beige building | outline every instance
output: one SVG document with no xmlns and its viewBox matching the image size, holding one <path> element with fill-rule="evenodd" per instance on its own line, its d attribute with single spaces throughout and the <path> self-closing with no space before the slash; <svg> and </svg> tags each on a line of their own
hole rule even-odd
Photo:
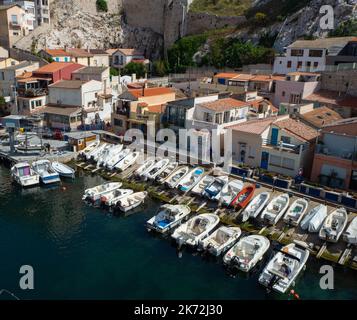
<svg viewBox="0 0 357 320">
<path fill-rule="evenodd" d="M 24 36 L 28 34 L 29 32 L 25 17 L 26 13 L 20 6 L 16 4 L 10 5 L 0 5 L 0 45 L 6 48 L 10 48 L 20 39 Z"/>
</svg>

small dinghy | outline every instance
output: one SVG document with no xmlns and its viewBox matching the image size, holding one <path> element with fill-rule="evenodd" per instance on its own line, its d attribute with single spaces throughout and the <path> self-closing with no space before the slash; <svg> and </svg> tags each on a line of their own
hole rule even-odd
<svg viewBox="0 0 357 320">
<path fill-rule="evenodd" d="M 170 188 L 175 188 L 183 178 L 189 171 L 190 170 L 188 166 L 184 166 L 179 168 L 170 175 L 165 182 L 166 185 Z"/>
<path fill-rule="evenodd" d="M 132 194 L 133 194 L 133 190 L 129 189 L 116 189 L 112 191 L 104 194 L 104 195 L 101 196 L 100 201 L 102 205 L 103 206 L 111 208 L 116 206 L 120 199 L 122 199 Z"/>
<path fill-rule="evenodd" d="M 300 198 L 294 201 L 288 210 L 284 217 L 284 221 L 288 224 L 294 226 L 298 226 L 299 224 L 306 212 L 308 207 L 308 202 L 306 199 Z"/>
<path fill-rule="evenodd" d="M 23 163 L 18 163 L 14 165 L 11 169 L 11 173 L 12 179 L 22 187 L 29 187 L 34 186 L 39 184 L 40 180 L 40 176 L 31 168 L 30 164 L 29 164 L 25 162 Z"/>
<path fill-rule="evenodd" d="M 160 174 L 156 176 L 156 180 L 158 183 L 163 184 L 168 177 L 177 169 L 178 165 L 178 163 L 176 162 L 170 162 L 166 167 Z"/>
<path fill-rule="evenodd" d="M 221 205 L 229 206 L 235 198 L 239 192 L 243 189 L 244 185 L 243 181 L 237 180 L 231 180 L 223 187 L 220 194 L 219 193 L 219 198 L 218 200 L 223 204 Z"/>
<path fill-rule="evenodd" d="M 207 186 L 213 182 L 215 178 L 214 177 L 210 175 L 205 175 L 191 190 L 191 192 L 196 195 L 202 195 L 202 194 Z"/>
<path fill-rule="evenodd" d="M 167 204 L 160 207 L 160 212 L 149 220 L 148 220 L 146 224 L 148 231 L 153 230 L 163 234 L 168 232 L 174 228 L 178 225 L 191 213 L 191 209 L 186 205 L 173 205 Z"/>
<path fill-rule="evenodd" d="M 172 235 L 172 238 L 177 242 L 179 246 L 184 245 L 188 245 L 192 247 L 198 245 L 199 241 L 203 239 L 208 236 L 219 223 L 220 220 L 218 216 L 214 214 L 206 213 L 208 214 L 201 214 L 192 218 L 185 223 L 181 225 L 176 229 Z"/>
<path fill-rule="evenodd" d="M 319 231 L 324 221 L 327 216 L 327 209 L 326 205 L 320 204 L 309 211 L 306 215 L 302 220 L 300 225 L 303 230 L 307 230 L 312 233 L 320 232 Z"/>
<path fill-rule="evenodd" d="M 125 213 L 134 209 L 141 205 L 145 200 L 148 194 L 148 192 L 144 191 L 142 192 L 137 192 L 127 196 L 121 199 L 117 202 L 116 207 L 121 211 Z"/>
<path fill-rule="evenodd" d="M 82 198 L 82 200 L 83 200 L 94 203 L 100 200 L 101 196 L 120 188 L 123 184 L 120 182 L 111 182 L 109 183 L 105 183 L 92 188 L 86 189 Z"/>
<path fill-rule="evenodd" d="M 59 175 L 52 166 L 51 162 L 48 160 L 40 160 L 32 163 L 32 167 L 35 172 L 40 176 L 40 179 L 42 183 L 47 185 L 49 184 L 58 183 L 61 181 Z"/>
<path fill-rule="evenodd" d="M 237 195 L 233 200 L 230 205 L 239 209 L 244 209 L 248 204 L 251 200 L 254 194 L 256 188 L 255 185 L 251 185 L 244 187 Z"/>
<path fill-rule="evenodd" d="M 130 152 L 130 153 L 115 165 L 115 168 L 120 171 L 124 171 L 128 168 L 135 164 L 140 154 L 139 152 Z"/>
<path fill-rule="evenodd" d="M 75 170 L 68 166 L 62 163 L 58 162 L 53 162 L 52 165 L 54 169 L 60 176 L 68 178 L 72 178 L 72 180 L 75 176 Z"/>
<path fill-rule="evenodd" d="M 338 242 L 338 241 L 342 234 L 347 224 L 348 218 L 347 212 L 345 208 L 344 207 L 340 207 L 335 210 L 330 214 L 327 217 L 320 230 L 319 235 L 320 239 L 335 243 Z"/>
<path fill-rule="evenodd" d="M 170 160 L 167 158 L 165 158 L 157 161 L 154 166 L 153 166 L 142 176 L 145 181 L 147 180 L 151 180 L 155 179 L 157 175 L 158 175 L 163 171 L 164 171 L 167 165 L 169 164 Z"/>
<path fill-rule="evenodd" d="M 275 197 L 268 205 L 264 210 L 261 216 L 262 220 L 266 220 L 269 224 L 274 225 L 276 224 L 285 213 L 287 210 L 289 206 L 289 195 L 285 193 L 286 194 L 281 194 Z"/>
<path fill-rule="evenodd" d="M 227 184 L 229 180 L 228 176 L 217 176 L 219 177 L 215 177 L 213 182 L 206 187 L 203 193 L 204 196 L 211 200 L 216 200 L 220 198 L 220 194 L 225 185 Z"/>
<path fill-rule="evenodd" d="M 350 244 L 357 245 L 357 217 L 355 217 L 350 223 L 346 231 L 343 236 L 344 241 L 345 241 Z"/>
<path fill-rule="evenodd" d="M 201 167 L 197 167 L 193 169 L 182 179 L 181 179 L 178 185 L 178 189 L 179 189 L 183 192 L 187 192 L 191 190 L 202 178 L 205 172 L 203 168 Z"/>
<path fill-rule="evenodd" d="M 199 242 L 199 247 L 204 250 L 208 251 L 211 255 L 218 256 L 226 251 L 237 241 L 241 234 L 241 230 L 239 227 L 235 227 L 221 226 L 209 236 Z"/>
<path fill-rule="evenodd" d="M 301 247 L 294 243 L 291 243 L 280 250 L 271 260 L 264 269 L 259 278 L 259 283 L 268 288 L 280 293 L 285 293 L 289 288 L 295 284 L 295 280 L 300 273 L 304 268 L 308 259 L 309 255 L 309 250 L 305 248 Z"/>
<path fill-rule="evenodd" d="M 135 175 L 141 177 L 154 166 L 156 161 L 154 157 L 148 157 L 145 162 L 135 171 Z"/>
<path fill-rule="evenodd" d="M 270 200 L 270 193 L 268 192 L 263 192 L 254 197 L 253 199 L 247 206 L 243 212 L 242 213 L 242 222 L 246 222 L 250 218 L 257 218 L 262 211 Z"/>
<path fill-rule="evenodd" d="M 223 259 L 224 264 L 233 266 L 244 272 L 248 272 L 255 267 L 258 262 L 263 259 L 263 257 L 269 248 L 270 246 L 270 241 L 266 237 L 259 235 L 251 235 L 243 238 L 228 251 L 225 255 Z"/>
<path fill-rule="evenodd" d="M 95 149 L 100 145 L 100 140 L 97 140 L 93 142 L 86 146 L 86 148 L 85 148 L 79 152 L 79 156 L 84 158 L 85 159 L 90 159 L 87 156 Z"/>
</svg>

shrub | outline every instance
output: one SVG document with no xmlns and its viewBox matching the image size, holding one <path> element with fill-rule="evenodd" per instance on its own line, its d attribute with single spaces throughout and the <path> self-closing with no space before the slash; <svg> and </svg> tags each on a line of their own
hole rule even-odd
<svg viewBox="0 0 357 320">
<path fill-rule="evenodd" d="M 129 75 L 136 74 L 137 77 L 140 78 L 144 77 L 146 75 L 147 71 L 147 69 L 145 65 L 141 63 L 130 62 L 130 63 L 125 66 L 122 70 L 122 74 L 125 75 Z"/>
<path fill-rule="evenodd" d="M 108 8 L 106 0 L 96 0 L 96 6 L 98 11 L 107 12 L 108 10 Z"/>
</svg>

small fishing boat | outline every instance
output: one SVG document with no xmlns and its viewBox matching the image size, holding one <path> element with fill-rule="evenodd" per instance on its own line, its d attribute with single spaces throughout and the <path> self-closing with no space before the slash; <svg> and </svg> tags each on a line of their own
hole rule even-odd
<svg viewBox="0 0 357 320">
<path fill-rule="evenodd" d="M 199 242 L 199 247 L 207 251 L 211 254 L 215 256 L 219 256 L 226 251 L 237 241 L 241 234 L 241 230 L 239 227 L 235 227 L 221 226 L 216 230 L 209 236 Z"/>
<path fill-rule="evenodd" d="M 48 160 L 39 160 L 32 163 L 32 167 L 33 169 L 40 177 L 41 182 L 47 185 L 49 184 L 58 183 L 61 181 L 59 175 L 52 166 L 51 162 Z"/>
<path fill-rule="evenodd" d="M 206 197 L 211 200 L 215 200 L 219 199 L 221 191 L 222 191 L 223 187 L 227 184 L 229 180 L 228 176 L 224 176 L 219 176 L 214 178 L 213 182 L 211 183 L 204 189 L 203 194 Z"/>
<path fill-rule="evenodd" d="M 270 241 L 266 237 L 259 235 L 252 235 L 241 238 L 239 242 L 232 247 L 225 255 L 223 259 L 224 264 L 233 266 L 244 272 L 248 272 L 255 267 L 258 262 L 262 260 L 265 254 L 270 246 Z"/>
<path fill-rule="evenodd" d="M 55 171 L 61 176 L 67 178 L 74 178 L 75 176 L 75 170 L 68 166 L 62 163 L 58 162 L 52 162 L 52 165 Z"/>
<path fill-rule="evenodd" d="M 87 156 L 95 149 L 100 145 L 100 140 L 97 140 L 87 145 L 86 148 L 85 148 L 79 152 L 79 156 L 83 157 L 83 158 L 87 159 Z"/>
<path fill-rule="evenodd" d="M 178 165 L 178 163 L 176 162 L 170 162 L 166 167 L 160 174 L 156 176 L 156 180 L 158 183 L 163 184 L 168 177 L 177 169 Z"/>
<path fill-rule="evenodd" d="M 189 167 L 187 166 L 182 166 L 184 167 L 180 167 L 169 176 L 165 182 L 166 185 L 170 188 L 174 188 L 178 185 L 180 181 L 189 171 Z"/>
<path fill-rule="evenodd" d="M 203 194 L 205 188 L 214 181 L 215 178 L 214 177 L 210 175 L 205 175 L 191 190 L 191 192 L 196 195 L 202 195 L 202 192 Z"/>
<path fill-rule="evenodd" d="M 238 193 L 240 193 L 244 186 L 243 182 L 239 180 L 231 180 L 223 187 L 220 194 L 219 195 L 219 199 L 218 199 L 223 205 L 227 206 L 231 205 L 232 201 L 234 200 Z"/>
<path fill-rule="evenodd" d="M 140 154 L 139 152 L 130 152 L 127 156 L 118 162 L 115 166 L 116 169 L 120 171 L 124 171 L 128 168 L 135 164 Z"/>
<path fill-rule="evenodd" d="M 179 189 L 183 192 L 187 192 L 191 190 L 202 178 L 205 172 L 203 168 L 201 167 L 197 167 L 193 169 L 186 175 L 185 175 L 183 179 L 181 179 L 178 185 L 178 189 Z"/>
<path fill-rule="evenodd" d="M 172 235 L 172 237 L 179 245 L 179 246 L 183 245 L 196 246 L 199 242 L 201 240 L 208 236 L 219 223 L 220 220 L 218 216 L 214 214 L 206 213 L 208 214 L 201 214 L 192 218 L 185 223 L 181 225 L 176 229 Z"/>
<path fill-rule="evenodd" d="M 29 187 L 34 186 L 39 184 L 40 180 L 40 176 L 31 168 L 30 164 L 24 162 L 22 163 L 18 163 L 14 165 L 11 169 L 11 175 L 13 180 L 21 186 L 24 187 Z"/>
<path fill-rule="evenodd" d="M 32 144 L 24 142 L 21 143 L 15 146 L 16 150 L 20 152 L 39 152 L 45 149 L 43 145 L 39 144 Z"/>
<path fill-rule="evenodd" d="M 148 157 L 143 164 L 135 171 L 135 175 L 141 177 L 155 165 L 156 161 L 154 157 Z"/>
<path fill-rule="evenodd" d="M 302 220 L 300 225 L 303 230 L 307 230 L 312 233 L 320 232 L 319 231 L 324 221 L 327 216 L 327 209 L 326 205 L 320 204 L 319 205 L 310 210 Z"/>
<path fill-rule="evenodd" d="M 133 193 L 121 199 L 117 202 L 116 207 L 121 211 L 125 213 L 134 209 L 141 205 L 145 200 L 148 194 L 148 192 L 144 191 L 143 192 L 139 192 Z"/>
<path fill-rule="evenodd" d="M 289 196 L 286 192 L 285 194 L 281 194 L 275 197 L 268 205 L 264 210 L 261 216 L 262 220 L 266 220 L 269 224 L 274 225 L 276 224 L 285 213 L 287 210 L 289 206 Z"/>
<path fill-rule="evenodd" d="M 263 192 L 252 198 L 254 199 L 250 202 L 242 213 L 242 222 L 246 222 L 250 218 L 257 218 L 262 211 L 270 200 L 270 193 L 268 192 Z"/>
<path fill-rule="evenodd" d="M 256 188 L 255 185 L 251 185 L 244 187 L 237 195 L 233 200 L 230 205 L 239 209 L 244 209 L 248 204 L 251 200 L 254 194 Z"/>
<path fill-rule="evenodd" d="M 110 171 L 115 170 L 113 169 L 118 169 L 119 163 L 125 158 L 132 152 L 130 149 L 125 149 L 120 152 L 116 154 L 110 159 L 106 162 L 106 168 Z"/>
<path fill-rule="evenodd" d="M 323 224 L 320 230 L 319 235 L 320 239 L 335 243 L 338 242 L 338 241 L 342 234 L 347 224 L 348 218 L 347 212 L 345 208 L 344 207 L 340 207 L 335 210 L 330 214 L 328 215 Z"/>
<path fill-rule="evenodd" d="M 102 206 L 105 206 L 111 208 L 111 207 L 115 207 L 119 200 L 133 194 L 133 190 L 129 189 L 116 189 L 114 190 L 109 192 L 102 195 L 100 199 L 100 202 Z"/>
<path fill-rule="evenodd" d="M 103 143 L 101 144 L 90 153 L 89 156 L 88 160 L 92 160 L 96 161 L 96 160 L 101 153 L 109 146 L 108 143 Z"/>
<path fill-rule="evenodd" d="M 121 144 L 115 144 L 117 145 L 113 145 L 109 148 L 104 151 L 98 160 L 97 165 L 97 167 L 106 167 L 109 161 L 123 150 L 123 145 Z"/>
<path fill-rule="evenodd" d="M 106 194 L 107 193 L 120 188 L 123 184 L 120 182 L 108 182 L 110 183 L 105 183 L 101 185 L 96 186 L 92 188 L 86 189 L 82 198 L 82 200 L 85 200 L 94 203 L 100 200 L 101 196 Z"/>
<path fill-rule="evenodd" d="M 291 243 L 280 250 L 271 260 L 264 269 L 259 278 L 259 283 L 268 288 L 280 293 L 285 293 L 289 288 L 295 284 L 295 280 L 302 270 L 304 269 L 309 256 L 309 250 L 305 248 L 301 247 L 294 243 Z"/>
<path fill-rule="evenodd" d="M 299 224 L 306 212 L 308 207 L 308 202 L 307 200 L 302 198 L 297 198 L 292 204 L 288 210 L 284 217 L 284 221 L 289 225 L 298 226 Z"/>
<path fill-rule="evenodd" d="M 113 146 L 113 144 L 105 143 L 103 148 L 98 152 L 93 155 L 92 154 L 92 159 L 97 163 L 106 157 L 107 153 L 109 153 Z"/>
<path fill-rule="evenodd" d="M 345 241 L 350 244 L 357 245 L 357 217 L 355 217 L 350 223 L 348 227 L 343 236 L 344 241 Z"/>
<path fill-rule="evenodd" d="M 148 220 L 146 224 L 148 231 L 153 230 L 163 234 L 168 232 L 174 228 L 182 222 L 191 212 L 190 206 L 184 205 L 173 205 L 167 204 L 160 207 L 160 211 L 155 216 Z"/>
<path fill-rule="evenodd" d="M 167 158 L 166 158 L 158 160 L 145 174 L 144 172 L 143 176 L 142 176 L 145 181 L 148 180 L 152 180 L 156 178 L 161 172 L 163 172 L 169 163 L 171 161 Z"/>
</svg>

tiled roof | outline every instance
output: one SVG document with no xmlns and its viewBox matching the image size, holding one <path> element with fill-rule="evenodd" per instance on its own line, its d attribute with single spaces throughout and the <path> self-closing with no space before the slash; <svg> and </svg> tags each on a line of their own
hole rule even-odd
<svg viewBox="0 0 357 320">
<path fill-rule="evenodd" d="M 120 51 L 123 54 L 129 56 L 137 55 L 138 56 L 143 56 L 143 53 L 138 51 L 137 49 L 129 48 L 128 49 L 124 48 L 120 48 L 116 51 Z"/>
<path fill-rule="evenodd" d="M 51 88 L 56 88 L 73 89 L 77 89 L 81 88 L 83 84 L 87 83 L 89 81 L 73 80 L 61 80 L 57 82 L 48 86 Z"/>
<path fill-rule="evenodd" d="M 46 65 L 42 67 L 33 72 L 36 73 L 52 73 L 60 70 L 71 65 L 76 65 L 75 63 L 69 62 L 53 62 L 51 63 Z M 79 66 L 78 63 L 77 65 Z"/>
<path fill-rule="evenodd" d="M 289 118 L 290 119 L 279 120 L 273 123 L 281 129 L 301 140 L 310 141 L 314 139 L 319 135 L 318 131 L 300 121 Z"/>
<path fill-rule="evenodd" d="M 101 74 L 109 68 L 107 67 L 103 67 L 87 66 L 89 67 L 84 67 L 73 72 L 73 73 L 80 74 Z"/>
<path fill-rule="evenodd" d="M 43 51 L 47 52 L 46 53 L 50 55 L 55 57 L 58 56 L 70 56 L 70 54 L 63 49 L 47 49 Z"/>
<path fill-rule="evenodd" d="M 149 106 L 147 107 L 149 112 L 154 113 L 163 113 L 165 111 L 166 107 L 166 105 L 162 104 L 164 105 L 155 105 Z"/>
<path fill-rule="evenodd" d="M 167 94 L 171 94 L 176 92 L 173 89 L 164 87 L 157 87 L 155 88 L 145 88 L 144 90 L 142 89 L 129 89 L 128 92 L 137 98 L 142 97 L 157 96 Z"/>
<path fill-rule="evenodd" d="M 318 108 L 317 108 L 309 112 L 304 113 L 300 114 L 300 118 L 318 128 L 320 128 L 325 125 L 327 125 L 336 121 L 342 119 L 342 118 L 339 113 L 338 113 L 331 109 L 325 106 L 322 107 Z"/>
<path fill-rule="evenodd" d="M 31 61 L 23 61 L 15 65 L 12 65 L 8 67 L 1 69 L 0 70 L 16 70 L 27 67 L 33 65 L 33 62 Z"/>
<path fill-rule="evenodd" d="M 91 54 L 98 55 L 108 55 L 108 52 L 102 49 L 91 49 L 89 50 Z"/>
<path fill-rule="evenodd" d="M 7 10 L 15 6 L 17 6 L 21 8 L 22 7 L 18 4 L 11 4 L 7 5 L 0 5 L 0 11 L 5 10 Z"/>
<path fill-rule="evenodd" d="M 289 46 L 287 47 L 292 48 L 302 48 L 321 49 L 327 48 L 338 46 L 336 47 L 341 47 L 345 46 L 348 42 L 355 41 L 356 41 L 356 37 L 334 37 L 332 38 L 322 38 L 314 40 L 298 40 L 293 43 Z"/>
<path fill-rule="evenodd" d="M 65 106 L 53 104 L 49 104 L 45 106 L 45 107 L 38 110 L 37 109 L 38 113 L 43 113 L 59 115 L 70 116 L 73 114 L 77 114 L 81 112 L 82 108 L 81 107 L 73 106 Z"/>
<path fill-rule="evenodd" d="M 239 75 L 238 73 L 219 73 L 215 75 L 214 78 L 224 78 L 228 79 L 233 78 Z"/>
<path fill-rule="evenodd" d="M 271 117 L 273 118 L 268 118 L 256 120 L 253 120 L 245 122 L 230 127 L 228 127 L 234 131 L 235 131 L 254 134 L 257 135 L 261 135 L 273 122 L 277 120 L 277 117 Z"/>
<path fill-rule="evenodd" d="M 67 49 L 67 52 L 70 53 L 71 56 L 76 57 L 93 57 L 93 54 L 84 49 L 74 48 L 71 48 Z"/>
<path fill-rule="evenodd" d="M 113 54 L 120 49 L 117 48 L 113 48 L 111 49 L 107 49 L 106 52 L 107 53 L 110 55 L 114 55 Z"/>
<path fill-rule="evenodd" d="M 346 95 L 340 96 L 340 95 L 338 91 L 325 90 L 320 90 L 304 98 L 304 100 L 309 101 L 318 102 L 324 104 L 324 103 L 332 105 L 335 105 L 343 107 L 357 107 L 357 97 L 355 96 Z"/>
<path fill-rule="evenodd" d="M 221 99 L 211 102 L 204 103 L 198 104 L 201 106 L 205 108 L 213 111 L 220 112 L 233 109 L 234 108 L 240 108 L 249 106 L 249 103 L 234 99 L 230 98 L 224 98 L 226 99 Z"/>
</svg>

